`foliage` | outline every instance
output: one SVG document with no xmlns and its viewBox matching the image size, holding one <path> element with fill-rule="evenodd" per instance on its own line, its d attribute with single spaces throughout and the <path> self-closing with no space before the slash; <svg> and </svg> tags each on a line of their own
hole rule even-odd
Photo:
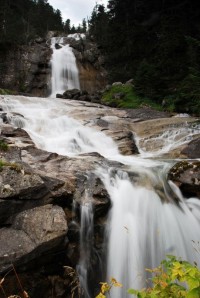
<svg viewBox="0 0 200 298">
<path fill-rule="evenodd" d="M 139 108 L 147 106 L 150 107 L 154 108 L 158 110 L 162 109 L 161 105 L 160 105 L 153 101 L 147 98 L 141 97 L 136 94 L 134 87 L 130 84 L 124 84 L 120 85 L 112 86 L 109 90 L 104 92 L 102 96 L 102 103 L 121 108 Z"/>
<path fill-rule="evenodd" d="M 191 69 L 189 74 L 182 81 L 177 89 L 177 97 L 175 103 L 177 107 L 177 109 L 181 112 L 187 112 L 189 111 L 200 115 L 200 70 L 199 72 L 193 69 Z"/>
<path fill-rule="evenodd" d="M 15 171 L 19 173 L 19 172 L 23 172 L 21 165 L 18 164 L 13 162 L 8 162 L 4 160 L 0 159 L 0 171 L 4 170 L 3 169 L 3 167 L 9 167 L 10 169 Z"/>
<path fill-rule="evenodd" d="M 5 46 L 7 44 L 23 44 L 28 42 L 28 41 L 36 36 L 40 36 L 43 37 L 50 30 L 63 31 L 63 26 L 61 14 L 60 10 L 54 10 L 47 0 L 40 0 L 36 1 L 32 0 L 0 0 L 0 42 L 1 46 Z"/>
<path fill-rule="evenodd" d="M 0 88 L 0 95 L 13 95 L 15 92 L 11 90 L 7 89 L 4 89 Z"/>
<path fill-rule="evenodd" d="M 160 266 L 154 269 L 145 269 L 154 275 L 154 277 L 150 279 L 152 286 L 141 290 L 129 289 L 128 292 L 129 294 L 134 295 L 139 298 L 155 298 L 159 297 L 164 298 L 168 297 L 173 298 L 200 298 L 200 270 L 198 269 L 196 264 L 193 265 L 186 261 L 179 260 L 174 256 L 167 256 L 167 259 L 162 261 Z M 122 285 L 113 278 L 112 278 L 110 282 L 101 283 L 101 288 L 100 293 L 95 298 L 106 298 L 105 293 L 109 293 L 112 287 L 122 287 Z"/>
<path fill-rule="evenodd" d="M 166 260 L 162 261 L 160 267 L 150 270 L 146 270 L 154 274 L 152 281 L 153 286 L 139 291 L 133 289 L 129 289 L 127 293 L 135 295 L 139 298 L 153 298 L 160 297 L 167 298 L 165 297 L 178 298 L 184 298 L 182 297 L 191 298 L 200 298 L 200 271 L 196 265 L 192 265 L 188 262 L 179 260 L 173 256 L 169 256 Z"/>
<path fill-rule="evenodd" d="M 5 151 L 9 150 L 8 149 L 8 144 L 1 140 L 0 141 L 0 150 Z"/>
<path fill-rule="evenodd" d="M 170 109 L 174 109 L 181 111 L 200 113 L 199 101 L 200 55 L 200 8 L 194 0 L 188 0 L 184 1 L 180 0 L 168 1 L 146 0 L 109 0 L 107 10 L 101 5 L 97 5 L 93 11 L 89 21 L 90 27 L 90 34 L 98 43 L 105 56 L 105 65 L 109 72 L 109 79 L 111 83 L 114 81 L 126 81 L 131 78 L 134 78 L 135 84 L 135 96 L 148 98 L 156 102 L 162 103 L 163 98 L 170 99 Z"/>
<path fill-rule="evenodd" d="M 101 284 L 101 288 L 100 293 L 95 297 L 98 298 L 106 298 L 105 294 L 110 292 L 110 289 L 113 287 L 122 287 L 122 284 L 116 281 L 116 279 L 112 278 L 111 278 L 110 282 L 106 283 L 108 282 L 100 283 Z"/>
</svg>

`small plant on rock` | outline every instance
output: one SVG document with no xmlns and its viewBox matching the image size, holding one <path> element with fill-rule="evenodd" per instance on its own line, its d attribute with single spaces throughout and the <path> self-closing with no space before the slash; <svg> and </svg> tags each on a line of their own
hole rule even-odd
<svg viewBox="0 0 200 298">
<path fill-rule="evenodd" d="M 7 151 L 9 147 L 8 148 L 8 144 L 1 140 L 0 141 L 0 150 L 5 151 Z"/>
<path fill-rule="evenodd" d="M 153 285 L 151 287 L 143 289 L 139 291 L 134 289 L 129 289 L 127 293 L 132 294 L 139 298 L 154 298 L 159 297 L 167 298 L 165 297 L 178 298 L 184 298 L 182 297 L 191 298 L 200 298 L 200 271 L 195 264 L 193 265 L 186 261 L 179 260 L 173 256 L 168 256 L 166 260 L 162 261 L 160 267 L 153 269 L 146 269 L 150 272 L 155 275 L 151 280 Z"/>
</svg>

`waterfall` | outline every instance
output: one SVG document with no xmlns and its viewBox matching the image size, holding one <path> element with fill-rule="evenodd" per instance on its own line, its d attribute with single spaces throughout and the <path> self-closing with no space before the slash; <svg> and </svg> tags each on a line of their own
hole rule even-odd
<svg viewBox="0 0 200 298">
<path fill-rule="evenodd" d="M 78 69 L 76 63 L 76 59 L 72 49 L 69 45 L 70 44 L 65 44 L 64 39 L 63 37 L 53 37 L 51 41 L 51 47 L 53 52 L 51 62 L 52 73 L 51 80 L 51 93 L 50 97 L 56 97 L 57 92 L 58 93 L 63 93 L 67 90 L 75 88 L 80 89 L 79 76 Z"/>
<path fill-rule="evenodd" d="M 117 173 L 114 177 L 104 173 L 104 182 L 109 192 L 112 202 L 112 208 L 107 232 L 109 241 L 108 248 L 107 279 L 114 277 L 123 284 L 123 289 L 118 289 L 112 288 L 110 298 L 124 298 L 130 296 L 126 293 L 126 289 L 131 288 L 140 289 L 145 286 L 148 275 L 143 268 L 154 268 L 158 266 L 161 260 L 165 259 L 167 255 L 174 255 L 190 262 L 199 261 L 199 257 L 193 246 L 193 241 L 198 243 L 200 235 L 199 227 L 200 221 L 200 201 L 194 198 L 185 201 L 179 192 L 180 206 L 178 206 L 174 203 L 167 202 L 163 203 L 155 190 L 146 188 L 131 182 L 128 176 Z"/>
<path fill-rule="evenodd" d="M 71 116 L 72 104 L 65 100 L 44 99 L 7 96 L 1 102 L 1 106 L 10 116 L 10 120 L 13 124 L 22 126 L 30 135 L 38 148 L 68 156 L 75 156 L 82 153 L 97 152 L 108 159 L 123 164 L 123 171 L 116 166 L 105 168 L 98 167 L 95 173 L 103 182 L 109 194 L 112 204 L 109 216 L 105 238 L 107 242 L 107 279 L 113 277 L 123 284 L 123 289 L 112 289 L 110 298 L 127 298 L 126 289 L 130 287 L 139 289 L 145 286 L 145 282 L 148 277 L 145 272 L 145 268 L 150 268 L 158 266 L 161 260 L 170 254 L 175 255 L 191 262 L 196 262 L 200 265 L 200 259 L 193 246 L 193 241 L 197 243 L 200 239 L 200 201 L 196 198 L 185 199 L 175 185 L 166 181 L 166 174 L 173 161 L 165 161 L 145 158 L 144 151 L 149 156 L 154 156 L 151 150 L 151 146 L 145 146 L 146 139 L 142 141 L 141 156 L 124 156 L 120 155 L 117 147 L 113 140 L 102 132 L 97 131 L 90 127 L 85 126 Z M 89 196 L 87 202 L 83 202 L 80 211 L 81 215 L 80 244 L 81 256 L 78 268 L 80 279 L 85 291 L 85 298 L 93 298 L 89 288 L 88 279 L 91 248 L 94 226 L 93 206 Z M 178 147 L 191 139 L 186 137 L 189 131 L 191 137 L 199 132 L 199 125 L 189 129 L 186 124 L 179 132 L 175 127 L 172 133 L 161 134 L 158 138 L 162 140 L 162 149 L 157 154 L 169 150 L 173 139 L 178 135 Z M 178 198 L 179 203 L 175 202 L 174 197 Z"/>
</svg>

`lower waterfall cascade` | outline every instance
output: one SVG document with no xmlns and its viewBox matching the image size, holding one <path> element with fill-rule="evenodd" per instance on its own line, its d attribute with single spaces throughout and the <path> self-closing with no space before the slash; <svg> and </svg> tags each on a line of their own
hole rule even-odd
<svg viewBox="0 0 200 298">
<path fill-rule="evenodd" d="M 129 288 L 140 289 L 144 287 L 147 276 L 144 268 L 154 268 L 168 255 L 174 255 L 192 263 L 197 262 L 200 266 L 200 257 L 196 252 L 192 243 L 200 241 L 200 200 L 196 198 L 185 199 L 176 185 L 166 180 L 166 173 L 175 161 L 161 158 L 163 154 L 190 141 L 192 137 L 200 133 L 200 125 L 186 126 L 179 129 L 174 128 L 170 131 L 166 131 L 155 139 L 151 140 L 151 146 L 147 146 L 147 141 L 136 135 L 137 146 L 142 146 L 139 148 L 140 154 L 136 156 L 124 156 L 120 154 L 117 145 L 112 138 L 108 136 L 102 131 L 97 130 L 91 126 L 86 126 L 83 121 L 73 118 L 73 112 L 76 108 L 71 101 L 59 99 L 30 98 L 21 96 L 3 96 L 0 101 L 3 111 L 7 113 L 8 120 L 13 126 L 23 128 L 29 135 L 38 148 L 65 156 L 81 158 L 83 154 L 95 152 L 109 160 L 117 162 L 123 165 L 123 169 L 102 167 L 98 165 L 94 174 L 102 181 L 109 195 L 112 206 L 108 216 L 105 234 L 106 258 L 106 274 L 103 281 L 112 277 L 124 285 L 122 289 L 111 289 L 110 298 L 125 298 L 130 296 L 125 292 Z M 92 249 L 90 245 L 92 243 L 94 223 L 93 208 L 90 198 L 90 192 L 88 191 L 86 200 L 80 208 L 81 217 L 80 240 L 80 261 L 77 266 L 77 270 L 81 284 L 84 289 L 84 298 L 93 298 L 88 283 L 88 266 Z M 162 140 L 162 149 L 152 150 L 153 143 Z M 159 183 L 162 187 L 163 195 L 162 199 L 155 187 Z M 53 87 L 52 92 L 53 96 L 57 87 Z M 66 86 L 61 85 L 59 89 L 64 90 Z M 179 204 L 174 200 L 175 196 Z"/>
</svg>

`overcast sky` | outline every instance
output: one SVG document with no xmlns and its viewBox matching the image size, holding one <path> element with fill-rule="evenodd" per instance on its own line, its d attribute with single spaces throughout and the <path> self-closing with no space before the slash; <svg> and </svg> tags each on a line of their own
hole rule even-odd
<svg viewBox="0 0 200 298">
<path fill-rule="evenodd" d="M 106 0 L 48 0 L 49 4 L 53 6 L 55 10 L 56 9 L 58 9 L 62 12 L 63 21 L 66 21 L 66 19 L 70 19 L 71 21 L 71 26 L 73 23 L 76 27 L 80 22 L 81 25 L 83 18 L 91 17 L 91 13 L 93 9 L 96 4 L 103 4 L 106 6 L 108 1 Z"/>
</svg>

